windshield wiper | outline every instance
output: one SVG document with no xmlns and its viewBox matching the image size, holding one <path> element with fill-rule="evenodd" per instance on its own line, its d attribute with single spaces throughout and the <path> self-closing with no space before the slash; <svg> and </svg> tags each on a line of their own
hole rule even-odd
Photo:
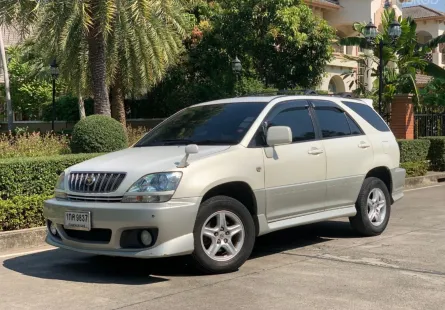
<svg viewBox="0 0 445 310">
<path fill-rule="evenodd" d="M 207 140 L 203 140 L 195 141 L 192 143 L 199 145 L 233 145 L 238 143 L 237 141 L 233 140 L 213 140 L 209 139 Z"/>
</svg>

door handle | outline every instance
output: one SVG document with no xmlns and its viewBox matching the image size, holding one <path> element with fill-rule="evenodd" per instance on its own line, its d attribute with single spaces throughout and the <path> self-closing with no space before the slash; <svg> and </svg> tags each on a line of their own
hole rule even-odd
<svg viewBox="0 0 445 310">
<path fill-rule="evenodd" d="M 372 146 L 368 143 L 364 141 L 361 141 L 358 146 L 359 148 L 366 149 Z"/>
<path fill-rule="evenodd" d="M 325 152 L 321 149 L 313 147 L 314 148 L 311 148 L 308 152 L 308 154 L 313 155 L 318 155 L 323 153 Z"/>
</svg>

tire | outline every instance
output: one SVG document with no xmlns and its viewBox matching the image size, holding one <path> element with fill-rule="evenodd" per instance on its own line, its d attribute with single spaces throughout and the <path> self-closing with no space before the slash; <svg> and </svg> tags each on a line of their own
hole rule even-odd
<svg viewBox="0 0 445 310">
<path fill-rule="evenodd" d="M 356 203 L 356 208 L 357 212 L 356 216 L 349 218 L 351 226 L 355 231 L 364 236 L 376 236 L 381 234 L 386 228 L 389 221 L 391 210 L 391 203 L 389 191 L 384 182 L 377 178 L 371 177 L 366 179 L 363 184 Z M 368 197 L 370 200 L 370 204 L 368 207 Z M 383 204 L 382 197 L 384 200 L 384 206 Z M 374 200 L 378 200 L 375 203 Z"/>
<path fill-rule="evenodd" d="M 201 271 L 207 274 L 216 274 L 237 271 L 251 255 L 255 241 L 255 228 L 253 218 L 245 206 L 235 199 L 225 196 L 215 196 L 205 201 L 200 207 L 195 224 L 194 231 L 194 251 L 192 254 L 193 261 L 196 267 Z M 226 225 L 221 224 L 224 215 Z"/>
</svg>

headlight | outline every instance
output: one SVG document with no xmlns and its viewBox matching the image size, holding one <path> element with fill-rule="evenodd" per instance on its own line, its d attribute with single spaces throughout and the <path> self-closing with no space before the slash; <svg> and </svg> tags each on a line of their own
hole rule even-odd
<svg viewBox="0 0 445 310">
<path fill-rule="evenodd" d="M 55 186 L 55 190 L 63 190 L 61 191 L 65 190 L 65 173 L 63 172 L 58 178 L 57 182 Z"/>
<path fill-rule="evenodd" d="M 169 172 L 167 173 L 158 173 L 146 175 L 133 184 L 129 189 L 123 198 L 121 202 L 140 202 L 144 203 L 157 202 L 165 202 L 171 199 L 179 184 L 182 177 L 182 172 Z"/>
<path fill-rule="evenodd" d="M 58 179 L 55 186 L 55 195 L 56 199 L 58 199 L 62 200 L 66 199 L 65 186 L 65 173 L 63 172 L 58 178 Z"/>
</svg>

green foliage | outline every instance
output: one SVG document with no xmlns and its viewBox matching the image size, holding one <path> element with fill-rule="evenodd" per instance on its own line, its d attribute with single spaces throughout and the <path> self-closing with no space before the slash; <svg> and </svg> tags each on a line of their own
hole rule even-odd
<svg viewBox="0 0 445 310">
<path fill-rule="evenodd" d="M 423 103 L 426 105 L 431 106 L 445 106 L 445 79 L 441 79 L 435 78 L 428 83 L 425 88 L 420 91 L 421 94 L 423 99 Z"/>
<path fill-rule="evenodd" d="M 100 154 L 79 154 L 77 155 L 70 155 L 28 158 L 20 158 L 4 159 L 0 160 L 0 201 L 17 196 L 44 195 L 52 195 L 57 178 L 66 168 L 97 156 Z"/>
<path fill-rule="evenodd" d="M 20 130 L 15 132 L 14 134 L 0 134 L 0 158 L 27 157 L 36 157 L 58 155 L 66 154 L 70 153 L 69 142 L 68 137 L 64 135 L 57 135 L 48 133 L 44 134 L 37 132 L 28 133 Z"/>
<path fill-rule="evenodd" d="M 80 120 L 79 111 L 78 98 L 73 96 L 67 95 L 68 96 L 63 96 L 56 101 L 55 107 L 57 120 L 61 120 L 71 122 L 76 122 Z M 52 104 L 48 104 L 43 107 L 42 116 L 43 121 L 52 121 Z M 87 116 L 94 114 L 94 102 L 92 99 L 84 100 L 85 107 L 85 111 Z"/>
<path fill-rule="evenodd" d="M 428 163 L 426 162 L 406 162 L 400 164 L 401 168 L 405 168 L 407 177 L 414 177 L 423 176 L 427 174 L 428 168 Z"/>
<path fill-rule="evenodd" d="M 415 162 L 426 162 L 431 142 L 429 140 L 421 139 L 417 139 L 415 140 L 398 140 L 399 147 L 400 151 L 400 163 Z"/>
<path fill-rule="evenodd" d="M 372 49 L 373 53 L 356 57 L 352 56 L 345 56 L 351 60 L 357 60 L 371 70 L 371 75 L 375 77 L 379 77 L 378 66 L 373 65 L 379 62 L 380 54 L 378 42 L 384 41 L 385 45 L 383 51 L 384 83 L 384 102 L 386 108 L 389 105 L 395 94 L 402 93 L 410 93 L 415 94 L 414 99 L 414 103 L 420 103 L 420 98 L 416 83 L 416 74 L 420 71 L 433 76 L 445 78 L 445 70 L 437 66 L 426 61 L 425 56 L 432 51 L 432 49 L 445 40 L 445 35 L 432 40 L 424 45 L 417 43 L 417 25 L 415 21 L 409 17 L 405 18 L 399 17 L 398 20 L 401 25 L 402 33 L 400 38 L 392 45 L 392 40 L 389 34 L 390 24 L 397 18 L 394 9 L 387 9 L 382 15 L 383 32 L 378 35 L 374 46 L 370 46 L 364 37 L 363 33 L 366 23 L 355 23 L 353 27 L 360 35 L 360 37 L 346 38 L 340 40 L 340 44 L 349 46 L 356 45 L 363 48 Z M 358 91 L 362 93 L 366 90 L 365 85 L 358 85 Z M 378 79 L 372 89 L 375 95 L 378 91 Z M 344 73 L 344 79 L 352 77 L 351 73 Z"/>
<path fill-rule="evenodd" d="M 431 169 L 435 171 L 445 171 L 445 137 L 425 137 L 424 139 L 430 140 L 431 144 L 429 149 L 428 158 L 430 161 Z"/>
<path fill-rule="evenodd" d="M 119 122 L 109 117 L 101 115 L 92 115 L 78 122 L 75 126 L 73 130 L 71 144 L 71 149 L 73 153 L 100 153 L 111 152 L 126 148 L 128 142 L 125 130 Z"/>
<path fill-rule="evenodd" d="M 187 50 L 178 66 L 170 69 L 165 79 L 150 91 L 147 99 L 163 109 L 159 115 L 167 115 L 195 103 L 217 99 L 262 92 L 272 89 L 312 88 L 319 84 L 327 62 L 331 59 L 332 51 L 329 43 L 334 37 L 334 30 L 322 19 L 317 17 L 302 1 L 294 0 L 242 0 L 202 2 L 191 11 L 195 16 L 198 24 L 185 42 Z M 233 72 L 231 62 L 236 56 L 241 60 L 243 69 L 239 77 Z"/>
<path fill-rule="evenodd" d="M 21 196 L 15 197 L 9 200 L 0 200 L 0 231 L 16 230 L 37 227 L 44 225 L 43 206 L 44 201 L 52 197 L 51 196 L 43 195 L 34 195 L 30 196 Z"/>
<path fill-rule="evenodd" d="M 14 47 L 9 47 L 7 53 L 9 58 L 8 67 L 10 77 L 11 93 L 11 97 L 13 104 L 14 111 L 22 114 L 25 120 L 38 120 L 40 108 L 52 100 L 52 86 L 50 80 L 34 75 L 35 63 L 40 61 L 36 55 L 26 53 L 24 46 L 16 46 Z"/>
</svg>

